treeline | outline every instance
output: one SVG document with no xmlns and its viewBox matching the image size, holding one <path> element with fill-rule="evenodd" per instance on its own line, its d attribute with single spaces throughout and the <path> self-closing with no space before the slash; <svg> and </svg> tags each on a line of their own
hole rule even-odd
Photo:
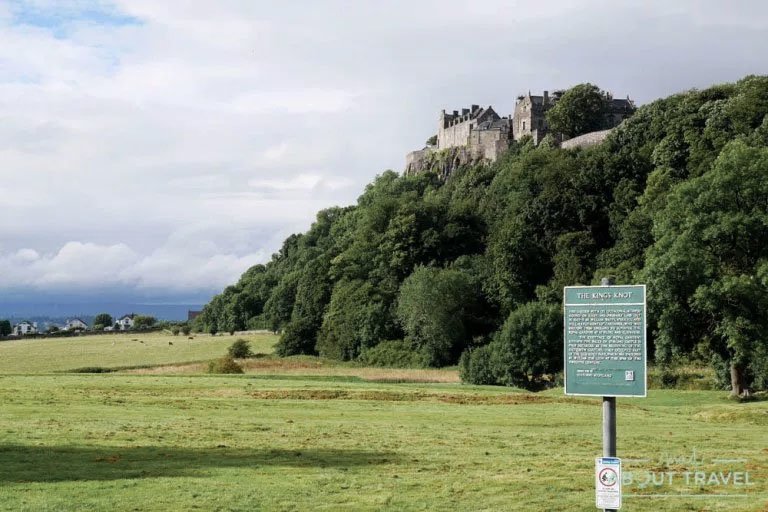
<svg viewBox="0 0 768 512">
<path fill-rule="evenodd" d="M 562 366 L 562 290 L 565 285 L 597 284 L 602 276 L 614 276 L 617 283 L 648 283 L 650 352 L 660 366 L 692 361 L 711 363 L 735 393 L 768 386 L 768 77 L 749 76 L 738 82 L 675 95 L 641 107 L 599 146 L 583 150 L 560 150 L 545 141 L 536 148 L 528 139 L 516 144 L 497 163 L 461 168 L 444 183 L 431 174 L 405 177 L 388 170 L 369 184 L 354 206 L 322 210 L 307 233 L 290 236 L 268 264 L 255 266 L 209 303 L 197 320 L 200 329 L 224 331 L 265 327 L 281 332 L 278 354 L 314 354 L 342 360 L 362 360 L 372 364 L 444 366 L 460 363 L 464 380 L 477 383 L 519 385 L 534 389 L 549 384 Z"/>
</svg>

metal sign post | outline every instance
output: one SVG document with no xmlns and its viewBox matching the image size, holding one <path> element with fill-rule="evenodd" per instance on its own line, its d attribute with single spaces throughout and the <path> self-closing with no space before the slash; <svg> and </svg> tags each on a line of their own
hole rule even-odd
<svg viewBox="0 0 768 512">
<path fill-rule="evenodd" d="M 617 443 L 616 418 L 616 396 L 602 396 L 602 421 L 603 419 L 602 432 L 603 458 L 609 458 L 616 457 L 617 453 L 616 449 Z M 613 278 L 601 278 L 601 286 L 610 286 L 614 284 Z M 604 512 L 614 512 L 618 509 L 605 508 Z"/>
<path fill-rule="evenodd" d="M 603 459 L 616 461 L 620 474 L 620 460 L 616 458 L 616 396 L 645 397 L 647 393 L 646 328 L 646 297 L 644 285 L 614 286 L 611 278 L 603 278 L 600 286 L 564 287 L 564 367 L 566 395 L 601 396 L 603 417 Z M 616 510 L 620 507 L 620 491 L 616 502 L 615 489 L 604 488 L 614 493 L 612 499 L 598 503 L 618 503 L 618 508 L 605 508 L 606 512 Z"/>
</svg>

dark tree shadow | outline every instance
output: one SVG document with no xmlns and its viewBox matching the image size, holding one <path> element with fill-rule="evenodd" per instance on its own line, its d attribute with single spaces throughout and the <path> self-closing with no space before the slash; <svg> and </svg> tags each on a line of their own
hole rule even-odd
<svg viewBox="0 0 768 512">
<path fill-rule="evenodd" d="M 1 445 L 0 450 L 0 483 L 23 482 L 41 482 L 102 480 L 165 477 L 198 476 L 208 468 L 215 468 L 283 466 L 315 468 L 336 467 L 336 468 L 394 463 L 399 461 L 396 453 L 354 450 L 312 449 L 287 450 L 283 449 L 257 450 L 227 448 L 185 449 L 158 446 L 136 447 L 103 447 L 69 446 L 42 447 L 18 445 Z"/>
</svg>

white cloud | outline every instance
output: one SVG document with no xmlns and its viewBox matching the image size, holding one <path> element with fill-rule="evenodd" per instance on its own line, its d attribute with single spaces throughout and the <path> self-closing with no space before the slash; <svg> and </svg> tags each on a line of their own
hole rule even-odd
<svg viewBox="0 0 768 512">
<path fill-rule="evenodd" d="M 350 187 L 352 183 L 349 179 L 318 174 L 300 174 L 297 176 L 285 179 L 252 179 L 248 181 L 249 186 L 258 189 L 265 189 L 271 191 L 314 191 L 327 190 L 334 191 Z"/>
<path fill-rule="evenodd" d="M 109 289 L 116 291 L 123 288 L 172 294 L 216 290 L 232 283 L 248 268 L 257 263 L 264 262 L 267 256 L 263 251 L 242 255 L 215 253 L 216 246 L 205 247 L 201 250 L 191 252 L 184 246 L 169 244 L 146 255 L 140 255 L 125 244 L 101 245 L 73 241 L 67 243 L 54 253 L 42 255 L 31 249 L 23 249 L 7 255 L 0 254 L 0 275 L 7 276 L 0 286 L 0 290 L 27 290 L 41 292 L 75 292 L 96 289 Z"/>
<path fill-rule="evenodd" d="M 510 113 L 517 93 L 590 81 L 643 102 L 685 88 L 732 80 L 765 69 L 759 49 L 765 46 L 768 3 L 650 2 L 627 4 L 598 0 L 576 4 L 565 0 L 536 4 L 495 0 L 477 3 L 449 0 L 373 2 L 322 1 L 256 2 L 241 0 L 80 0 L 76 2 L 26 1 L 0 4 L 0 234 L 0 293 L 13 281 L 34 290 L 49 287 L 89 289 L 108 283 L 132 290 L 190 287 L 214 290 L 234 281 L 253 261 L 264 261 L 289 231 L 306 229 L 320 208 L 353 202 L 373 176 L 388 168 L 402 169 L 404 155 L 434 133 L 436 112 L 482 102 Z"/>
</svg>

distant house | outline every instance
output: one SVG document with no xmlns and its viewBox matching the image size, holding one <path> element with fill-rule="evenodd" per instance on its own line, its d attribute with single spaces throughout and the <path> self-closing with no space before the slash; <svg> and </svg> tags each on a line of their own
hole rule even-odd
<svg viewBox="0 0 768 512">
<path fill-rule="evenodd" d="M 115 330 L 128 330 L 134 328 L 134 322 L 135 314 L 128 314 L 130 315 L 125 315 L 117 320 L 115 326 Z"/>
<path fill-rule="evenodd" d="M 23 321 L 13 327 L 13 335 L 18 336 L 36 334 L 38 331 L 36 322 Z"/>
<path fill-rule="evenodd" d="M 88 327 L 86 323 L 79 318 L 68 319 L 63 329 L 68 331 L 73 330 L 86 330 Z"/>
<path fill-rule="evenodd" d="M 202 311 L 188 310 L 188 321 L 193 321 L 196 317 L 200 315 Z"/>
</svg>

